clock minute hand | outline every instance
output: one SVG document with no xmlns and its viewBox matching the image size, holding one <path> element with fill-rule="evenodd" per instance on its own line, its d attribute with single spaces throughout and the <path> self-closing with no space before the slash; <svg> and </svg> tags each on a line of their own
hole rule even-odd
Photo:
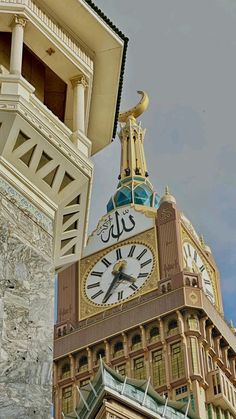
<svg viewBox="0 0 236 419">
<path fill-rule="evenodd" d="M 104 297 L 102 301 L 102 303 L 106 303 L 110 296 L 116 284 L 119 279 L 120 275 L 120 271 L 116 272 L 114 277 Z"/>
</svg>

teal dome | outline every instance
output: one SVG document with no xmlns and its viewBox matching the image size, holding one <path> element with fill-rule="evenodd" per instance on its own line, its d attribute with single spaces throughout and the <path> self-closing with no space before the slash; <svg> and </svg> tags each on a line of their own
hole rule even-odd
<svg viewBox="0 0 236 419">
<path fill-rule="evenodd" d="M 131 204 L 131 203 L 145 206 L 147 207 L 158 208 L 160 199 L 158 195 L 154 192 L 151 184 L 148 179 L 135 177 L 131 177 L 119 182 L 116 193 L 112 196 L 108 202 L 107 207 L 107 212 L 110 212 L 116 208 L 127 205 Z"/>
</svg>

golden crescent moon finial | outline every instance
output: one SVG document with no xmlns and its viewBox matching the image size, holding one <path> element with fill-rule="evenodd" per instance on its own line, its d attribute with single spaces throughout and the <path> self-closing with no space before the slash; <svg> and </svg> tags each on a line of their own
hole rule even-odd
<svg viewBox="0 0 236 419">
<path fill-rule="evenodd" d="M 149 103 L 149 99 L 147 93 L 143 91 L 137 91 L 138 94 L 142 95 L 140 102 L 134 107 L 129 110 L 125 112 L 120 113 L 118 118 L 119 122 L 125 122 L 127 121 L 129 117 L 137 118 L 138 117 L 143 113 L 145 112 L 147 108 Z"/>
</svg>

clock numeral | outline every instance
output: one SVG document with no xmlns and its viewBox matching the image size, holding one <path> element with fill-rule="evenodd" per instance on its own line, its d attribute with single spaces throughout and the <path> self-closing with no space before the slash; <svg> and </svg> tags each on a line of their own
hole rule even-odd
<svg viewBox="0 0 236 419">
<path fill-rule="evenodd" d="M 211 285 L 211 281 L 207 279 L 204 279 L 204 283 L 208 285 Z"/>
<path fill-rule="evenodd" d="M 116 256 L 117 260 L 121 259 L 122 257 L 121 253 L 121 249 L 119 248 L 120 249 L 116 249 Z"/>
<path fill-rule="evenodd" d="M 103 290 L 99 290 L 97 293 L 92 296 L 91 295 L 91 299 L 93 299 L 93 300 L 97 298 L 99 296 L 105 292 Z"/>
<path fill-rule="evenodd" d="M 205 266 L 203 265 L 199 268 L 200 272 L 203 272 L 205 270 Z"/>
<path fill-rule="evenodd" d="M 102 277 L 103 273 L 104 272 L 92 271 L 91 274 L 93 276 Z"/>
<path fill-rule="evenodd" d="M 139 260 L 144 256 L 147 251 L 147 249 L 144 249 L 139 255 L 139 257 L 138 255 L 136 259 Z"/>
<path fill-rule="evenodd" d="M 140 273 L 138 276 L 138 278 L 144 278 L 148 276 L 148 273 Z"/>
<path fill-rule="evenodd" d="M 152 259 L 148 259 L 148 260 L 142 263 L 141 264 L 141 268 L 142 268 L 147 265 L 151 263 L 152 261 Z"/>
<path fill-rule="evenodd" d="M 208 298 L 213 302 L 214 302 L 214 297 L 213 293 L 206 289 L 206 291 L 205 291 Z"/>
<path fill-rule="evenodd" d="M 194 251 L 194 260 L 196 264 L 197 262 L 197 253 L 195 249 Z"/>
<path fill-rule="evenodd" d="M 99 286 L 100 286 L 100 282 L 98 282 L 91 284 L 87 285 L 87 289 L 95 288 Z"/>
<path fill-rule="evenodd" d="M 106 258 L 104 258 L 100 261 L 108 268 L 111 264 Z"/>
<path fill-rule="evenodd" d="M 134 253 L 136 246 L 137 245 L 132 245 L 129 252 L 128 257 L 132 257 Z"/>
<path fill-rule="evenodd" d="M 187 244 L 189 257 L 191 257 L 191 253 L 190 246 L 191 245 Z"/>
<path fill-rule="evenodd" d="M 123 291 L 124 290 L 118 292 L 118 300 L 122 300 L 123 298 Z"/>
<path fill-rule="evenodd" d="M 132 284 L 128 287 L 135 291 L 136 290 L 139 288 L 134 284 Z"/>
</svg>

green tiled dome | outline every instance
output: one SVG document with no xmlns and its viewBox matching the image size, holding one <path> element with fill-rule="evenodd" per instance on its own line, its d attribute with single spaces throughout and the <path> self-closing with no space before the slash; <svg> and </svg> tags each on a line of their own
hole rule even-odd
<svg viewBox="0 0 236 419">
<path fill-rule="evenodd" d="M 141 178 L 135 177 L 131 177 L 119 182 L 117 190 L 115 194 L 110 199 L 107 205 L 107 213 L 119 207 L 130 204 L 132 203 L 149 207 L 158 208 L 159 204 L 159 196 L 154 192 L 151 184 L 148 179 Z"/>
</svg>

